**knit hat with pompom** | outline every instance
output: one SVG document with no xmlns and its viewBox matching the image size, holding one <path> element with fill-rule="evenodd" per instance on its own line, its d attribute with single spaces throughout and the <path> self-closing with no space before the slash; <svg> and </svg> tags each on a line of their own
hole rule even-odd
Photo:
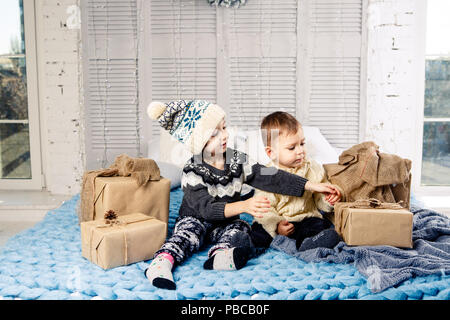
<svg viewBox="0 0 450 320">
<path fill-rule="evenodd" d="M 195 155 L 200 154 L 217 126 L 225 116 L 224 110 L 219 106 L 204 100 L 179 100 L 166 103 L 154 101 L 148 107 L 147 112 L 150 118 L 158 121 L 160 125 L 179 141 L 184 144 L 189 151 Z"/>
</svg>

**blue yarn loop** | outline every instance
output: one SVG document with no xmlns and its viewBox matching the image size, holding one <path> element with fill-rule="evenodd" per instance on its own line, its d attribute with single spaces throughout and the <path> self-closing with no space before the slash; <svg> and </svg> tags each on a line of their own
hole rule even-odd
<svg viewBox="0 0 450 320">
<path fill-rule="evenodd" d="M 174 270 L 174 278 L 178 288 L 174 291 L 155 288 L 145 277 L 143 273 L 150 260 L 119 267 L 105 271 L 82 257 L 80 231 L 76 209 L 79 199 L 79 194 L 55 209 L 48 212 L 43 220 L 33 227 L 10 238 L 0 252 L 0 298 L 5 299 L 87 300 L 92 299 L 114 300 L 119 299 L 133 300 L 188 299 L 246 299 L 259 300 L 270 299 L 293 300 L 396 299 L 450 299 L 450 275 L 443 274 L 409 279 L 400 285 L 376 294 L 372 293 L 368 287 L 366 278 L 361 275 L 352 264 L 318 263 L 308 263 L 273 249 L 250 261 L 244 268 L 234 272 L 203 270 L 203 263 L 207 259 L 208 245 Z M 170 201 L 169 234 L 172 232 L 183 194 L 180 188 L 171 190 Z"/>
</svg>

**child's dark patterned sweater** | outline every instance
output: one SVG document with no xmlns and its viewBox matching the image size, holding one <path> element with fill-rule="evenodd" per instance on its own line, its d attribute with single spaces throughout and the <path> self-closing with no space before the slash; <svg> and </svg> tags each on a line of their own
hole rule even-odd
<svg viewBox="0 0 450 320">
<path fill-rule="evenodd" d="M 224 211 L 226 203 L 231 203 L 241 200 L 241 192 L 245 184 L 249 185 L 255 188 L 270 192 L 301 197 L 304 192 L 304 186 L 308 180 L 304 178 L 273 167 L 267 167 L 251 160 L 248 155 L 239 151 L 229 148 L 225 152 L 226 159 L 223 171 L 218 169 L 203 161 L 201 155 L 195 155 L 187 161 L 183 169 L 181 183 L 184 195 L 179 212 L 179 216 L 194 216 L 210 222 L 222 222 L 238 218 L 239 216 L 229 218 L 225 218 Z"/>
</svg>

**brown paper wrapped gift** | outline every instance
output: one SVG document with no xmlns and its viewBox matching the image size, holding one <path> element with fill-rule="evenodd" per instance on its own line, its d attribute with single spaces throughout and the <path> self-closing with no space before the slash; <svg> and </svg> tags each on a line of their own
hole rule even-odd
<svg viewBox="0 0 450 320">
<path fill-rule="evenodd" d="M 82 256 L 86 258 L 104 269 L 108 269 L 141 261 L 151 259 L 156 251 L 162 246 L 167 234 L 167 224 L 152 217 L 139 213 L 134 213 L 127 215 L 118 217 L 115 221 L 110 223 L 106 220 L 97 220 L 84 222 L 80 223 L 82 244 Z"/>
<path fill-rule="evenodd" d="M 149 181 L 144 185 L 139 186 L 135 180 L 130 177 L 115 176 L 113 177 L 96 177 L 94 183 L 95 194 L 94 203 L 94 220 L 103 218 L 103 214 L 109 210 L 114 210 L 120 216 L 135 212 L 139 212 L 153 217 L 164 222 L 168 222 L 170 194 L 170 180 L 162 177 L 157 181 Z"/>
<path fill-rule="evenodd" d="M 98 199 L 99 191 L 95 189 L 95 181 L 97 177 L 115 177 L 119 176 L 124 177 L 131 177 L 124 181 L 134 180 L 135 182 L 132 188 L 137 188 L 145 186 L 152 181 L 159 181 L 161 177 L 159 168 L 157 164 L 153 159 L 145 158 L 132 158 L 125 154 L 118 155 L 113 164 L 108 168 L 104 168 L 97 170 L 86 171 L 83 175 L 82 182 L 82 189 L 80 195 L 80 204 L 77 208 L 79 222 L 94 220 L 94 209 L 94 201 Z M 147 210 L 144 206 L 143 212 L 139 206 L 135 211 L 129 211 L 132 212 L 142 212 L 146 213 Z M 124 211 L 120 214 L 129 213 Z M 137 199 L 139 204 L 141 199 Z M 119 194 L 116 196 L 120 197 L 122 195 Z M 167 184 L 167 180 L 163 182 Z M 132 200 L 137 200 L 133 198 Z"/>
<path fill-rule="evenodd" d="M 389 245 L 397 247 L 412 248 L 412 238 L 413 214 L 399 204 L 393 203 L 383 203 L 375 199 L 367 199 L 354 202 L 339 202 L 334 205 L 334 214 L 327 214 L 326 217 L 330 219 L 334 224 L 336 230 L 348 245 Z"/>
</svg>

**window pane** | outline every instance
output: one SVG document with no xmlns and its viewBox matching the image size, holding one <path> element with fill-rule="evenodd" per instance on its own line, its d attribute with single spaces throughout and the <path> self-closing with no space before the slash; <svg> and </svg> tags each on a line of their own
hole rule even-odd
<svg viewBox="0 0 450 320">
<path fill-rule="evenodd" d="M 24 35 L 23 12 L 23 0 L 1 0 L 0 23 L 0 56 L 4 55 L 21 54 L 25 53 Z"/>
<path fill-rule="evenodd" d="M 23 4 L 23 0 L 2 0 L 0 14 L 0 122 L 0 179 L 31 179 L 30 143 L 29 136 L 26 68 Z"/>
<path fill-rule="evenodd" d="M 439 117 L 450 118 L 450 59 L 436 59 L 434 60 L 426 60 L 426 73 L 425 96 L 425 117 Z"/>
<path fill-rule="evenodd" d="M 11 120 L 28 120 L 27 84 L 26 77 L 25 57 L 3 58 L 0 57 L 0 120 L 8 119 Z"/>
<path fill-rule="evenodd" d="M 446 0 L 428 0 L 427 5 L 427 17 L 426 40 L 426 54 L 429 55 L 439 55 L 438 56 L 450 54 L 450 42 L 447 35 L 450 31 L 450 19 L 448 18 L 450 10 L 450 1 Z"/>
<path fill-rule="evenodd" d="M 31 179 L 30 145 L 29 144 L 29 129 L 28 124 L 16 123 L 0 123 L 0 166 L 2 170 L 0 178 L 14 178 Z"/>
<path fill-rule="evenodd" d="M 26 69 L 25 56 L 23 0 L 2 0 L 0 15 L 0 54 L 0 120 L 24 120 L 28 119 Z"/>
<path fill-rule="evenodd" d="M 422 173 L 422 184 L 427 185 L 450 185 L 450 122 L 425 122 L 424 125 L 423 150 Z"/>
</svg>

